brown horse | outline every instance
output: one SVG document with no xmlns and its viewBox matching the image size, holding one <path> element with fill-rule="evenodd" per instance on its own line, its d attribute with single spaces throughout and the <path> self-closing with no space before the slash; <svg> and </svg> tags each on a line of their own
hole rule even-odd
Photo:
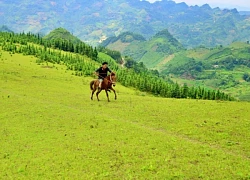
<svg viewBox="0 0 250 180">
<path fill-rule="evenodd" d="M 114 92 L 115 96 L 115 101 L 117 98 L 116 92 L 113 88 L 112 85 L 115 86 L 116 80 L 115 72 L 114 74 L 113 72 L 105 78 L 104 79 L 101 86 L 101 89 L 98 90 L 96 94 L 98 100 L 99 102 L 99 96 L 98 98 L 99 93 L 103 90 L 105 90 L 108 101 L 109 102 L 110 102 L 109 98 L 108 93 L 107 91 L 112 90 Z M 92 91 L 91 100 L 93 100 L 93 96 L 94 92 L 98 89 L 99 85 L 99 80 L 92 80 L 90 83 L 90 88 Z"/>
</svg>

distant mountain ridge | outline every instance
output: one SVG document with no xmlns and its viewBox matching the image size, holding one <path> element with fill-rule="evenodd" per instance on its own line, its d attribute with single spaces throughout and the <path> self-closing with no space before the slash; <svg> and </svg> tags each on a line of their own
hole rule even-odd
<svg viewBox="0 0 250 180">
<path fill-rule="evenodd" d="M 97 45 L 100 41 L 109 37 L 117 35 L 127 31 L 143 35 L 147 40 L 155 34 L 164 29 L 168 29 L 171 34 L 181 43 L 186 47 L 196 47 L 200 45 L 210 46 L 223 45 L 227 45 L 234 41 L 246 41 L 250 39 L 250 17 L 244 15 L 240 15 L 236 9 L 228 10 L 222 10 L 218 8 L 212 9 L 209 5 L 197 6 L 189 6 L 184 3 L 175 3 L 174 1 L 164 0 L 151 3 L 147 1 L 133 0 L 111 0 L 107 1 L 95 0 L 91 1 L 87 0 L 63 0 L 59 1 L 39 0 L 21 0 L 17 2 L 13 0 L 7 1 L 0 1 L 0 24 L 8 26 L 16 32 L 29 31 L 36 33 L 40 32 L 46 34 L 55 28 L 62 27 L 68 30 L 82 40 L 88 43 Z"/>
<path fill-rule="evenodd" d="M 14 32 L 7 27 L 8 26 L 3 25 L 4 26 L 0 26 L 0 32 Z"/>
<path fill-rule="evenodd" d="M 240 16 L 241 15 L 245 15 L 250 16 L 250 11 L 239 11 Z"/>
</svg>

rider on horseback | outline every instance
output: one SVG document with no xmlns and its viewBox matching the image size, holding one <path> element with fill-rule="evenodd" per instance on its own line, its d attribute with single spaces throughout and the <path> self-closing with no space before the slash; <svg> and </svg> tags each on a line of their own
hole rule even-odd
<svg viewBox="0 0 250 180">
<path fill-rule="evenodd" d="M 98 91 L 99 89 L 100 91 L 102 83 L 105 77 L 107 77 L 107 72 L 111 72 L 109 73 L 113 72 L 108 68 L 108 64 L 107 62 L 103 62 L 101 67 L 96 70 L 95 73 L 98 77 L 99 83 Z"/>
</svg>

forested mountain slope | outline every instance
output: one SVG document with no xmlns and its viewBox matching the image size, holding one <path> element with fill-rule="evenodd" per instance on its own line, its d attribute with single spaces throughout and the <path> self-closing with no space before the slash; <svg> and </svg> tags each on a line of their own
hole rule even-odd
<svg viewBox="0 0 250 180">
<path fill-rule="evenodd" d="M 63 0 L 59 1 L 41 0 L 10 0 L 6 1 L 0 1 L 0 25 L 6 25 L 16 32 L 30 31 L 34 33 L 42 32 L 45 35 L 55 28 L 62 27 L 68 30 L 82 40 L 92 44 L 96 44 L 106 38 L 128 31 L 140 34 L 147 38 L 151 37 L 162 30 L 167 28 L 174 37 L 186 47 L 196 47 L 200 45 L 210 46 L 221 45 L 227 45 L 234 41 L 246 41 L 250 39 L 250 23 L 248 15 L 240 15 L 236 9 L 228 10 L 224 10 L 217 8 L 212 9 L 209 5 L 197 6 L 189 6 L 184 3 L 177 3 L 167 0 L 157 1 L 153 4 L 146 1 L 134 0 L 111 0 L 107 1 L 95 0 L 91 1 L 87 0 Z"/>
</svg>

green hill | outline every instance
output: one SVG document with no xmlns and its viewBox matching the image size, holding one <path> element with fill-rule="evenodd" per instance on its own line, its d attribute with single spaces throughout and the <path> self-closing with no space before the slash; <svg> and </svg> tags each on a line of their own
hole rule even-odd
<svg viewBox="0 0 250 180">
<path fill-rule="evenodd" d="M 65 29 L 63 28 L 59 28 L 55 29 L 52 31 L 47 35 L 42 38 L 45 40 L 50 40 L 48 41 L 60 39 L 63 40 L 69 41 L 73 43 L 78 43 L 83 42 L 80 39 L 75 36 Z"/>
<path fill-rule="evenodd" d="M 106 100 L 105 93 L 101 93 L 101 101 L 90 101 L 89 82 L 94 78 L 79 76 L 74 76 L 75 72 L 68 69 L 67 65 L 61 65 L 44 61 L 39 66 L 36 62 L 40 58 L 4 51 L 0 48 L 0 129 L 1 134 L 0 143 L 0 179 L 83 179 L 133 179 L 249 179 L 250 156 L 249 131 L 249 103 L 237 102 L 170 99 L 154 97 L 122 86 L 119 82 L 115 88 L 118 94 L 118 101 L 113 100 L 113 93 L 110 104 Z M 85 58 L 86 62 L 91 60 L 86 58 Z"/>
<path fill-rule="evenodd" d="M 133 33 L 131 32 L 124 32 L 120 34 L 116 37 L 117 36 L 110 37 L 105 40 L 101 43 L 101 46 L 108 47 L 106 46 L 110 46 L 118 41 L 119 41 L 124 44 L 129 43 L 127 44 L 134 42 L 134 41 L 143 42 L 147 40 L 142 36 L 143 35 Z M 119 51 L 123 51 L 120 49 L 119 50 L 119 46 L 114 46 L 114 48 L 111 48 Z M 115 49 L 116 48 L 118 49 Z"/>
<path fill-rule="evenodd" d="M 135 44 L 146 41 L 146 40 L 142 35 L 133 33 L 131 32 L 123 32 L 117 36 L 113 36 L 108 38 L 101 43 L 100 46 L 104 47 L 121 52 L 122 54 L 127 48 L 127 47 L 131 45 L 131 44 Z"/>
<path fill-rule="evenodd" d="M 238 97 L 243 100 L 250 100 L 249 87 L 250 84 L 248 80 L 243 78 L 244 74 L 250 74 L 250 47 L 249 43 L 236 42 L 228 46 L 224 47 L 220 46 L 213 48 L 208 48 L 202 47 L 189 50 L 174 54 L 174 55 L 169 57 L 168 61 L 162 62 L 161 66 L 157 67 L 160 72 L 166 75 L 167 74 L 173 77 L 180 82 L 185 82 L 189 84 L 193 84 L 205 86 L 215 88 L 223 89 L 232 94 Z"/>
<path fill-rule="evenodd" d="M 123 55 L 132 57 L 135 61 L 139 61 L 144 63 L 148 68 L 152 68 L 154 67 L 159 63 L 167 56 L 184 49 L 182 45 L 171 35 L 167 29 L 166 29 L 159 32 L 151 38 L 149 40 L 145 40 L 142 38 L 138 40 L 134 38 L 130 38 L 130 41 L 124 41 L 124 34 L 122 34 L 117 37 L 112 37 L 103 42 L 102 45 L 103 45 L 111 49 L 120 50 Z M 129 39 L 127 36 L 126 37 Z"/>
</svg>

